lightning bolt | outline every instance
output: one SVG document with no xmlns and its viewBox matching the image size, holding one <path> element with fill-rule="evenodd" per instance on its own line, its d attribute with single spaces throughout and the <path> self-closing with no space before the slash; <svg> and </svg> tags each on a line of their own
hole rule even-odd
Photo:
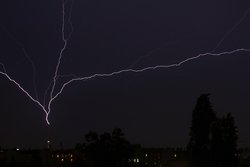
<svg viewBox="0 0 250 167">
<path fill-rule="evenodd" d="M 215 47 L 212 52 L 215 52 L 226 39 L 238 26 L 240 26 L 241 23 L 245 20 L 248 15 L 250 11 L 250 8 L 248 8 L 244 14 L 239 21 L 238 21 L 233 25 L 231 29 L 228 30 L 230 31 L 227 31 Z"/>
<path fill-rule="evenodd" d="M 36 67 L 33 61 L 29 56 L 25 48 L 21 42 L 16 38 L 15 37 L 13 34 L 1 26 L 0 27 L 5 33 L 6 34 L 9 36 L 12 41 L 14 41 L 14 43 L 16 43 L 20 48 L 25 57 L 31 65 L 32 69 L 33 81 L 33 87 L 35 94 L 36 99 L 39 100 L 39 97 L 36 84 Z M 4 65 L 1 63 L 0 63 L 3 67 L 5 69 Z"/>
<path fill-rule="evenodd" d="M 0 74 L 7 78 L 8 80 L 16 86 L 29 98 L 35 103 L 44 111 L 45 115 L 45 119 L 48 125 L 50 125 L 49 118 L 48 118 L 51 111 L 51 106 L 56 98 L 63 93 L 64 89 L 72 83 L 78 81 L 85 81 L 96 78 L 113 77 L 111 76 L 119 75 L 125 73 L 139 73 L 154 70 L 165 68 L 164 69 L 179 67 L 186 63 L 199 59 L 206 56 L 217 56 L 230 55 L 235 54 L 239 52 L 250 52 L 250 49 L 244 48 L 237 49 L 218 53 L 213 53 L 222 43 L 232 31 L 234 31 L 247 16 L 250 10 L 249 8 L 247 11 L 237 24 L 236 24 L 226 33 L 215 47 L 211 52 L 204 53 L 188 58 L 176 63 L 167 65 L 161 65 L 151 66 L 139 69 L 135 69 L 131 67 L 117 71 L 109 73 L 99 73 L 88 76 L 82 77 L 78 77 L 74 75 L 57 75 L 60 67 L 64 52 L 66 50 L 68 42 L 73 32 L 73 27 L 71 21 L 71 14 L 74 0 L 70 1 L 71 2 L 68 19 L 65 21 L 65 6 L 69 1 L 67 0 L 65 1 L 63 0 L 62 7 L 62 25 L 61 29 L 63 45 L 62 49 L 60 50 L 54 73 L 52 80 L 49 85 L 44 94 L 43 104 L 39 99 L 34 97 L 28 92 L 15 80 L 8 74 L 4 64 L 0 62 L 0 66 L 2 66 L 3 71 L 0 71 Z M 55 89 L 57 85 L 57 80 L 63 77 L 73 77 L 73 78 L 63 83 L 60 89 L 55 93 Z M 67 38 L 65 35 L 65 22 L 67 21 L 71 29 Z M 46 96 L 48 92 L 49 94 L 48 104 L 46 106 Z"/>
<path fill-rule="evenodd" d="M 159 65 L 147 67 L 140 69 L 125 69 L 118 71 L 117 71 L 110 73 L 94 74 L 90 76 L 84 77 L 74 78 L 63 84 L 63 85 L 60 90 L 52 99 L 53 100 L 57 98 L 63 91 L 66 86 L 73 82 L 78 81 L 82 81 L 91 79 L 99 77 L 111 77 L 119 74 L 131 72 L 132 73 L 139 73 L 151 70 L 154 70 L 162 68 L 167 68 L 178 67 L 184 64 L 185 63 L 192 61 L 205 56 L 219 56 L 233 54 L 239 52 L 250 52 L 250 49 L 246 49 L 242 48 L 243 49 L 238 49 L 231 51 L 224 52 L 218 53 L 206 53 L 200 54 L 196 56 L 188 58 L 184 60 L 174 64 L 164 65 Z"/>
<path fill-rule="evenodd" d="M 49 85 L 45 91 L 43 99 L 43 106 L 46 106 L 46 100 L 47 94 L 48 94 L 51 87 L 53 83 L 53 79 L 49 84 Z M 78 77 L 74 74 L 68 74 L 66 75 L 57 75 L 56 81 L 57 80 L 61 79 L 59 78 L 64 78 L 69 77 L 74 78 Z"/>
<path fill-rule="evenodd" d="M 60 51 L 59 56 L 55 70 L 52 86 L 50 94 L 50 99 L 48 103 L 48 106 L 46 114 L 46 119 L 47 123 L 49 122 L 48 119 L 48 117 L 51 111 L 51 105 L 54 99 L 53 95 L 56 84 L 56 80 L 58 76 L 58 72 L 61 62 L 61 60 L 63 56 L 63 54 L 67 46 L 69 40 L 73 32 L 73 27 L 71 21 L 71 16 L 73 5 L 73 0 L 72 1 L 70 9 L 68 21 L 71 27 L 71 32 L 70 32 L 68 37 L 65 37 L 65 5 L 67 4 L 68 0 L 65 1 L 63 0 L 62 7 L 62 28 L 61 32 L 62 34 L 63 46 L 61 50 Z"/>
<path fill-rule="evenodd" d="M 19 83 L 10 77 L 7 73 L 6 69 L 5 69 L 3 64 L 1 62 L 2 67 L 4 68 L 4 72 L 2 71 L 0 71 L 0 75 L 1 74 L 4 76 L 11 82 L 15 85 L 25 94 L 35 103 L 39 105 L 46 114 L 47 115 L 48 113 L 44 106 L 37 100 L 30 95 Z M 49 125 L 50 123 L 46 120 Z"/>
</svg>

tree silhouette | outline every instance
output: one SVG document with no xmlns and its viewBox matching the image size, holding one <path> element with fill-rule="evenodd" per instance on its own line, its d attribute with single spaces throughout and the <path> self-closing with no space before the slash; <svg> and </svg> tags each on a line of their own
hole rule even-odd
<svg viewBox="0 0 250 167">
<path fill-rule="evenodd" d="M 87 165 L 87 166 L 92 167 L 107 167 L 105 166 L 114 167 L 126 167 L 130 164 L 128 164 L 128 159 L 131 157 L 132 153 L 132 147 L 130 143 L 124 138 L 124 134 L 122 133 L 121 129 L 117 128 L 115 128 L 111 134 L 106 132 L 100 135 L 94 132 L 90 132 L 87 134 L 85 136 L 87 142 L 84 147 L 83 151 L 86 157 Z"/>
<path fill-rule="evenodd" d="M 210 154 L 210 129 L 211 123 L 215 121 L 216 119 L 216 115 L 211 106 L 209 98 L 209 94 L 202 94 L 198 99 L 195 107 L 192 114 L 192 121 L 190 131 L 190 140 L 188 144 L 188 149 L 190 153 L 191 162 L 191 166 L 198 167 L 203 167 L 210 166 L 211 155 Z"/>
<path fill-rule="evenodd" d="M 234 119 L 230 113 L 225 116 L 221 118 L 218 118 L 212 108 L 209 98 L 209 94 L 202 94 L 198 99 L 194 110 L 192 114 L 192 121 L 190 131 L 190 140 L 188 144 L 188 148 L 190 155 L 190 167 L 206 167 L 210 166 L 217 167 L 238 167 L 237 148 L 237 138 L 238 140 L 237 128 L 235 125 Z"/>
<path fill-rule="evenodd" d="M 235 125 L 234 119 L 230 113 L 228 113 L 225 117 L 219 118 L 217 120 L 212 126 L 212 132 L 211 149 L 213 161 L 213 166 L 218 166 L 237 167 L 238 165 L 237 148 L 237 142 L 238 138 L 237 131 L 238 133 L 237 128 Z"/>
</svg>

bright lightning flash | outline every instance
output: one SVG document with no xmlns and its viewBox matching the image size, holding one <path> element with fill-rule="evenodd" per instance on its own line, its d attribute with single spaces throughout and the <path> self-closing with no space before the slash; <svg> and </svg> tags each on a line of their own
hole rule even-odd
<svg viewBox="0 0 250 167">
<path fill-rule="evenodd" d="M 43 103 L 41 102 L 40 102 L 38 98 L 35 98 L 28 92 L 15 80 L 8 74 L 4 66 L 4 64 L 0 63 L 2 67 L 3 71 L 0 71 L 0 74 L 6 77 L 9 81 L 15 85 L 35 103 L 44 111 L 47 124 L 50 125 L 49 119 L 48 118 L 51 111 L 51 106 L 56 98 L 62 93 L 65 88 L 73 82 L 78 81 L 84 81 L 95 78 L 104 77 L 112 77 L 112 76 L 130 72 L 131 73 L 138 73 L 147 71 L 151 70 L 155 70 L 165 68 L 172 68 L 181 66 L 185 63 L 207 56 L 218 56 L 235 54 L 239 52 L 250 52 L 250 49 L 246 49 L 242 48 L 224 52 L 218 53 L 209 52 L 197 55 L 183 60 L 177 63 L 166 65 L 161 65 L 151 66 L 139 69 L 127 68 L 129 69 L 124 69 L 110 73 L 102 73 L 94 74 L 90 76 L 82 77 L 78 77 L 74 76 L 74 78 L 68 81 L 63 83 L 62 87 L 60 88 L 58 92 L 55 92 L 55 88 L 57 85 L 57 78 L 59 77 L 58 72 L 64 52 L 67 47 L 68 41 L 69 40 L 73 30 L 73 28 L 70 19 L 71 15 L 73 0 L 71 4 L 70 15 L 69 19 L 67 20 L 71 27 L 72 28 L 69 36 L 65 38 L 65 6 L 68 1 L 63 1 L 62 6 L 62 28 L 61 30 L 62 34 L 63 46 L 59 53 L 59 57 L 56 66 L 53 78 L 45 94 L 45 96 L 50 89 L 50 96 L 49 98 L 47 106 L 44 99 Z M 218 48 L 218 47 L 223 41 L 226 37 L 225 35 L 214 50 Z M 233 31 L 236 27 L 235 25 L 232 30 Z M 246 15 L 244 15 L 245 19 Z M 241 18 L 240 23 L 242 20 Z M 236 24 L 239 25 L 239 23 Z"/>
</svg>

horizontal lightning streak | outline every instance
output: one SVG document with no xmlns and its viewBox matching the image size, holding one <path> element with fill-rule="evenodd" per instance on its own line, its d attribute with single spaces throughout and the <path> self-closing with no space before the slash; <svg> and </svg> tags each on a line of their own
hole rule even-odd
<svg viewBox="0 0 250 167">
<path fill-rule="evenodd" d="M 118 71 L 113 72 L 111 73 L 95 74 L 91 75 L 91 76 L 74 78 L 63 84 L 63 85 L 58 93 L 51 99 L 52 101 L 56 99 L 63 91 L 65 87 L 71 83 L 76 81 L 80 81 L 87 80 L 99 77 L 109 77 L 120 74 L 129 72 L 138 73 L 150 70 L 154 70 L 162 68 L 169 68 L 181 66 L 183 64 L 193 60 L 197 59 L 201 57 L 208 56 L 218 56 L 230 54 L 233 54 L 237 52 L 250 52 L 250 49 L 246 49 L 242 48 L 241 49 L 237 49 L 232 51 L 228 51 L 219 53 L 206 53 L 200 54 L 196 56 L 188 58 L 178 63 L 167 65 L 160 65 L 147 67 L 140 69 L 125 69 Z"/>
</svg>

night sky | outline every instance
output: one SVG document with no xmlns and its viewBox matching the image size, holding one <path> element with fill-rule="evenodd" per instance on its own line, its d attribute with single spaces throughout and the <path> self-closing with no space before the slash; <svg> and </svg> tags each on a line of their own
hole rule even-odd
<svg viewBox="0 0 250 167">
<path fill-rule="evenodd" d="M 59 147 L 59 142 L 63 142 L 65 148 L 74 147 L 75 143 L 84 141 L 84 135 L 90 130 L 99 132 L 110 131 L 115 127 L 120 127 L 132 143 L 139 143 L 146 147 L 187 146 L 191 115 L 197 99 L 203 93 L 209 93 L 213 107 L 219 116 L 231 111 L 236 120 L 236 124 L 239 128 L 239 146 L 250 146 L 249 120 L 250 116 L 250 52 L 238 52 L 230 55 L 214 56 L 207 56 L 186 63 L 179 67 L 167 68 L 146 71 L 141 73 L 124 73 L 110 77 L 100 77 L 80 82 L 74 82 L 64 89 L 63 93 L 53 102 L 49 119 L 52 125 L 48 126 L 45 120 L 45 114 L 39 106 L 32 101 L 16 86 L 5 77 L 0 74 L 0 146 L 6 148 L 18 146 L 22 148 L 44 148 L 47 140 L 52 140 L 52 147 Z M 202 53 L 211 52 L 217 53 L 242 48 L 250 48 L 250 12 L 245 14 L 250 7 L 250 0 L 174 0 L 170 1 L 162 0 L 93 0 L 89 1 L 75 0 L 73 4 L 69 0 L 65 7 L 65 37 L 67 38 L 72 34 L 62 59 L 58 74 L 66 76 L 58 80 L 56 90 L 58 91 L 62 83 L 76 76 L 90 76 L 96 73 L 109 73 L 129 68 L 140 69 L 150 66 L 173 64 Z M 9 75 L 18 82 L 35 98 L 35 93 L 33 86 L 33 71 L 31 59 L 35 68 L 37 89 L 39 100 L 43 101 L 44 93 L 53 77 L 60 51 L 63 47 L 62 34 L 62 0 L 45 0 L 41 1 L 25 0 L 1 1 L 0 10 L 0 62 L 4 64 Z"/>
</svg>

